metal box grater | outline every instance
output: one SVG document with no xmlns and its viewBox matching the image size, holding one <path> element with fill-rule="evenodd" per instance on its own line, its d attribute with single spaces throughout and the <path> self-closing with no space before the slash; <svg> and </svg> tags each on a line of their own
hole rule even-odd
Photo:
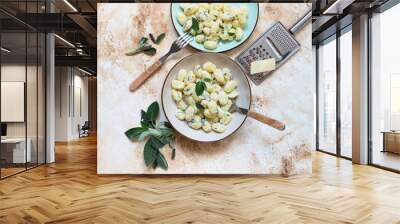
<svg viewBox="0 0 400 224">
<path fill-rule="evenodd" d="M 286 61 L 294 54 L 300 49 L 300 45 L 294 38 L 293 34 L 299 31 L 306 23 L 311 17 L 311 10 L 291 28 L 290 31 L 288 30 L 279 22 L 274 23 L 270 28 L 257 39 L 247 48 L 241 53 L 235 59 L 241 66 L 249 78 L 257 85 L 264 81 L 273 71 L 260 73 L 252 75 L 250 73 L 250 65 L 252 61 L 262 60 L 270 58 L 275 58 L 276 62 L 276 69 L 280 66 Z"/>
</svg>

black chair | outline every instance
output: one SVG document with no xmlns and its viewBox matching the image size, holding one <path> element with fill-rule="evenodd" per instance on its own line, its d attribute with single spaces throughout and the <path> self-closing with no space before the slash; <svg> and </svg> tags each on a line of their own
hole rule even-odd
<svg viewBox="0 0 400 224">
<path fill-rule="evenodd" d="M 79 138 L 83 137 L 87 137 L 89 134 L 90 124 L 89 126 L 89 121 L 85 121 L 85 122 L 80 128 L 80 125 L 78 125 Z"/>
</svg>

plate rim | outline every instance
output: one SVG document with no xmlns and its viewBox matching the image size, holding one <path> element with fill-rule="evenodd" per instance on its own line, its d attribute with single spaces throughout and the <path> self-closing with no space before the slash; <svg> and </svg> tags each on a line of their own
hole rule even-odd
<svg viewBox="0 0 400 224">
<path fill-rule="evenodd" d="M 234 49 L 235 49 L 248 41 L 255 30 L 256 27 L 258 23 L 260 12 L 259 2 L 238 2 L 239 3 L 251 3 L 256 4 L 257 8 L 257 16 L 256 21 L 253 28 L 248 36 L 244 41 L 237 45 L 231 48 L 226 50 L 216 51 L 212 51 L 200 49 L 191 45 L 191 43 L 187 44 L 193 49 L 201 52 L 214 53 L 221 53 L 230 51 Z M 170 4 L 170 16 L 172 24 L 174 28 L 175 32 L 178 36 L 179 38 L 179 33 L 173 21 L 172 8 L 173 4 L 179 4 L 183 2 L 174 2 Z M 236 2 L 232 2 L 232 3 L 236 3 Z"/>
<path fill-rule="evenodd" d="M 185 59 L 195 56 L 205 54 L 216 54 L 222 57 L 228 58 L 229 60 L 233 62 L 234 65 L 238 67 L 238 68 L 241 72 L 242 76 L 244 76 L 249 90 L 249 103 L 247 108 L 249 112 L 252 104 L 252 92 L 250 82 L 248 78 L 241 67 L 240 67 L 238 63 L 230 57 L 222 53 L 216 52 L 197 52 L 188 55 L 184 57 L 175 63 L 170 69 L 163 82 L 161 93 L 161 104 L 165 117 L 169 123 L 170 123 L 174 130 L 180 134 L 181 135 L 191 140 L 198 142 L 202 142 L 206 143 L 209 142 L 216 142 L 221 141 L 231 136 L 237 132 L 243 125 L 247 119 L 249 114 L 245 114 L 245 116 L 243 120 L 239 126 L 232 132 L 228 135 L 218 140 L 202 141 L 195 139 L 192 138 L 182 133 L 176 129 L 172 123 L 171 123 L 165 110 L 164 102 L 163 98 L 164 94 L 164 89 L 167 80 L 170 75 L 172 70 Z"/>
</svg>

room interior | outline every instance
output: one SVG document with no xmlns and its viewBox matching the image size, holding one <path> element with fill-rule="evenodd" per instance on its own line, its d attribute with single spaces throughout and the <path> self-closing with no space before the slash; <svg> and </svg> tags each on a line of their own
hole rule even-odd
<svg viewBox="0 0 400 224">
<path fill-rule="evenodd" d="M 170 19 L 170 3 L 119 0 L 2 0 L 0 4 L 0 109 L 1 133 L 0 156 L 0 201 L 0 223 L 82 223 L 86 222 L 103 223 L 268 223 L 399 223 L 400 193 L 400 64 L 396 53 L 400 51 L 399 37 L 400 3 L 396 0 L 320 0 L 294 1 L 276 0 L 258 3 L 263 11 L 259 11 L 258 25 L 270 26 L 276 17 L 287 27 L 301 17 L 300 9 L 310 7 L 312 11 L 311 23 L 295 37 L 303 44 L 299 55 L 303 58 L 293 57 L 305 66 L 303 71 L 289 61 L 267 80 L 270 89 L 256 92 L 257 85 L 250 82 L 253 90 L 253 107 L 288 122 L 286 132 L 279 132 L 249 119 L 233 137 L 242 136 L 238 141 L 225 141 L 205 144 L 206 150 L 200 151 L 202 145 L 186 140 L 184 135 L 179 134 L 175 160 L 170 149 L 164 151 L 169 170 L 147 167 L 142 150 L 145 143 L 133 141 L 125 137 L 124 132 L 142 121 L 140 109 L 145 110 L 162 88 L 154 83 L 162 83 L 165 77 L 155 76 L 147 81 L 148 88 L 138 94 L 129 92 L 127 87 L 133 76 L 144 71 L 179 36 Z M 142 54 L 128 58 L 122 50 L 127 46 L 134 46 L 136 39 L 128 38 L 128 45 L 116 35 L 141 36 L 131 27 L 140 26 L 139 32 L 152 32 L 152 25 L 168 34 L 161 44 L 152 44 L 160 51 L 154 57 Z M 118 4 L 133 4 L 131 12 L 120 10 L 116 18 L 128 17 L 112 23 L 101 17 L 113 11 L 106 7 Z M 270 134 L 267 139 L 256 140 L 265 148 L 257 153 L 241 153 L 240 148 L 255 151 L 250 139 L 265 131 Z M 165 74 L 186 54 L 198 52 L 195 48 L 189 48 L 172 57 L 160 71 Z M 150 10 L 158 7 L 168 9 L 155 11 L 153 15 L 147 17 L 134 10 L 141 7 Z M 279 74 L 309 74 L 307 81 L 280 77 Z M 299 113 L 297 117 L 277 106 L 283 102 L 292 102 L 291 110 Z M 304 102 L 291 95 L 295 89 L 289 87 L 292 82 L 299 82 L 297 96 L 308 99 Z M 130 23 L 132 32 L 124 32 L 115 28 Z M 267 99 L 282 90 L 282 101 Z M 223 54 L 233 57 L 241 51 L 241 47 Z M 154 16 L 165 19 L 162 24 L 150 22 Z M 302 131 L 301 135 L 293 134 L 293 126 Z M 163 105 L 160 100 L 160 117 L 164 118 Z M 255 38 L 250 39 L 241 46 L 250 45 Z M 255 33 L 260 36 L 263 30 L 259 26 Z M 311 40 L 309 46 L 303 42 L 307 37 Z M 285 16 L 285 7 L 292 15 Z M 274 108 L 263 107 L 263 103 Z M 226 152 L 234 149 L 232 155 Z"/>
</svg>

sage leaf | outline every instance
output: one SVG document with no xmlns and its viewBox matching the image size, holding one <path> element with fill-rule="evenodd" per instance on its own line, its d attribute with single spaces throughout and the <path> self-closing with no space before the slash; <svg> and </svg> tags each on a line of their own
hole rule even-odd
<svg viewBox="0 0 400 224">
<path fill-rule="evenodd" d="M 206 85 L 203 81 L 199 81 L 196 83 L 195 90 L 197 96 L 198 96 L 202 95 L 205 89 L 206 89 Z"/>
<path fill-rule="evenodd" d="M 168 121 L 156 123 L 156 119 L 158 115 L 160 109 L 157 100 L 147 107 L 147 111 L 141 110 L 141 127 L 132 128 L 126 131 L 125 134 L 129 139 L 134 140 L 142 141 L 148 138 L 144 146 L 143 155 L 146 166 L 154 169 L 159 167 L 165 170 L 169 169 L 167 161 L 164 156 L 159 150 L 168 144 L 172 148 L 171 159 L 175 158 L 176 151 L 174 146 L 175 134 L 174 130 L 171 124 Z"/>
<path fill-rule="evenodd" d="M 145 48 L 147 49 L 143 50 L 143 53 L 150 56 L 155 55 L 157 51 L 154 47 L 150 46 L 150 48 Z"/>
<path fill-rule="evenodd" d="M 157 159 L 156 159 L 153 164 L 152 166 L 154 168 L 152 169 L 156 169 L 158 165 L 157 163 Z M 158 151 L 158 153 L 159 153 L 159 152 Z"/>
<path fill-rule="evenodd" d="M 163 147 L 165 144 L 156 138 L 157 137 L 151 136 L 149 139 L 150 144 L 154 147 L 153 148 L 159 149 Z"/>
<path fill-rule="evenodd" d="M 147 109 L 147 110 L 146 114 L 149 120 L 154 123 L 159 113 L 159 105 L 157 101 L 153 102 Z"/>
<path fill-rule="evenodd" d="M 172 129 L 173 128 L 171 124 L 172 123 L 170 123 L 166 121 L 162 122 L 159 123 L 159 128 L 164 129 Z"/>
<path fill-rule="evenodd" d="M 165 145 L 170 143 L 170 142 L 172 138 L 172 136 L 166 136 L 164 135 L 158 138 L 158 139 L 161 143 Z"/>
<path fill-rule="evenodd" d="M 142 45 L 144 46 L 140 46 L 136 49 L 125 54 L 127 56 L 132 56 L 142 52 L 146 54 L 153 55 L 156 53 L 156 49 L 154 48 L 150 45 Z"/>
<path fill-rule="evenodd" d="M 155 43 L 156 43 L 156 40 L 152 34 L 150 32 L 149 36 L 152 42 Z"/>
<path fill-rule="evenodd" d="M 154 148 L 151 143 L 150 139 L 145 143 L 144 150 L 144 160 L 147 167 L 148 167 L 152 166 L 157 159 L 159 154 L 158 149 Z"/>
<path fill-rule="evenodd" d="M 176 149 L 174 148 L 172 148 L 171 159 L 174 160 L 176 156 Z"/>
<path fill-rule="evenodd" d="M 156 39 L 153 35 L 153 34 L 150 33 L 149 36 L 151 40 L 154 44 L 158 44 L 157 45 L 161 43 L 161 41 L 165 38 L 166 34 L 165 33 L 161 33 L 159 36 L 158 35 Z"/>
<path fill-rule="evenodd" d="M 152 127 L 152 125 L 151 121 L 148 116 L 146 112 L 143 110 L 141 110 L 141 123 L 142 127 Z"/>
<path fill-rule="evenodd" d="M 175 140 L 175 139 L 173 136 L 170 142 L 169 141 L 169 146 L 172 150 L 171 156 L 171 160 L 174 160 L 176 156 Z"/>
<path fill-rule="evenodd" d="M 129 139 L 134 140 L 138 140 L 141 134 L 142 134 L 148 130 L 148 128 L 146 127 L 134 127 L 136 128 L 132 128 L 126 131 L 125 134 Z"/>
<path fill-rule="evenodd" d="M 165 33 L 161 33 L 157 38 L 155 42 L 157 45 L 161 43 L 161 41 L 165 38 L 166 34 Z"/>
<path fill-rule="evenodd" d="M 162 153 L 158 153 L 158 156 L 156 161 L 158 166 L 165 170 L 169 169 L 168 168 L 168 164 L 163 154 Z"/>
<path fill-rule="evenodd" d="M 203 80 L 206 82 L 211 82 L 211 79 L 209 78 L 204 78 Z"/>
<path fill-rule="evenodd" d="M 139 46 L 143 46 L 147 44 L 148 38 L 144 37 L 142 37 L 139 42 Z"/>
<path fill-rule="evenodd" d="M 197 33 L 199 30 L 199 25 L 198 20 L 194 17 L 192 17 L 192 24 L 191 29 L 192 29 Z"/>
</svg>

